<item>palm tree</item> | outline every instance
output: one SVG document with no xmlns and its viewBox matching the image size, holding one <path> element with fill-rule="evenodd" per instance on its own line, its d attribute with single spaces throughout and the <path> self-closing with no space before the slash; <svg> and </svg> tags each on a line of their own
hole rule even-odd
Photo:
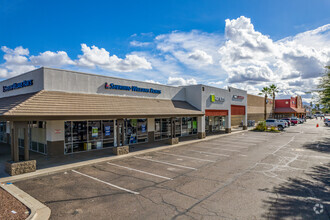
<svg viewBox="0 0 330 220">
<path fill-rule="evenodd" d="M 273 84 L 269 86 L 269 88 L 271 95 L 273 99 L 273 107 L 272 105 L 273 118 L 276 118 L 274 117 L 275 115 L 275 99 L 276 93 L 277 93 L 279 92 L 278 87 L 274 84 Z"/>
<path fill-rule="evenodd" d="M 263 87 L 263 88 L 259 94 L 260 95 L 265 95 L 264 110 L 264 118 L 266 121 L 267 117 L 267 108 L 266 104 L 267 106 L 267 99 L 269 94 L 270 96 L 270 89 L 267 87 Z"/>
</svg>

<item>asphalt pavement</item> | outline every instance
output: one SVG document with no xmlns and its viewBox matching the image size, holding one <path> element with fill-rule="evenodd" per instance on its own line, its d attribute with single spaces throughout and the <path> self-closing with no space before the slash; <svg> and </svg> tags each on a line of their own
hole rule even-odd
<svg viewBox="0 0 330 220">
<path fill-rule="evenodd" d="M 48 206 L 52 210 L 51 219 L 330 219 L 330 128 L 325 126 L 320 120 L 310 120 L 303 124 L 291 127 L 280 133 L 260 132 L 250 131 L 192 144 L 154 152 L 118 160 L 113 160 L 47 176 L 17 182 L 14 184 Z M 320 126 L 316 127 L 317 122 Z"/>
</svg>

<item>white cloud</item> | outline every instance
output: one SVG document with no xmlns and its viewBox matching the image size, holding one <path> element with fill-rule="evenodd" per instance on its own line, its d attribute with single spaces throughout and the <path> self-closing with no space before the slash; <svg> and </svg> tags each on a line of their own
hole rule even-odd
<svg viewBox="0 0 330 220">
<path fill-rule="evenodd" d="M 131 72 L 138 69 L 145 69 L 147 70 L 152 69 L 151 63 L 147 61 L 144 57 L 140 57 L 136 55 L 126 55 L 126 58 L 124 59 L 119 58 L 115 55 L 110 56 L 110 53 L 103 48 L 99 48 L 95 46 L 89 47 L 85 44 L 81 44 L 83 55 L 78 56 L 79 60 L 77 61 L 78 65 L 92 68 L 97 67 L 108 70 L 120 72 Z"/>
<path fill-rule="evenodd" d="M 188 79 L 185 79 L 181 77 L 169 77 L 167 83 L 168 85 L 177 86 L 194 85 L 198 84 L 197 83 L 196 79 L 192 78 Z"/>
<path fill-rule="evenodd" d="M 219 55 L 217 52 L 217 48 L 219 48 L 223 41 L 223 37 L 220 35 L 207 33 L 195 30 L 194 30 L 190 32 L 184 32 L 174 31 L 168 34 L 158 35 L 155 39 L 156 47 L 161 53 L 174 58 L 179 63 L 184 64 L 186 68 L 192 69 L 196 71 L 214 72 L 215 68 L 219 68 L 219 63 L 213 60 L 219 60 Z"/>
<path fill-rule="evenodd" d="M 188 58 L 194 60 L 198 62 L 202 65 L 213 64 L 213 60 L 212 56 L 208 55 L 205 51 L 199 50 L 198 49 L 194 51 L 193 52 L 188 54 Z"/>
<path fill-rule="evenodd" d="M 160 82 L 152 80 L 145 80 L 145 82 L 156 84 L 162 84 Z"/>
<path fill-rule="evenodd" d="M 317 82 L 313 80 L 319 77 L 320 73 L 324 72 L 324 65 L 330 60 L 330 25 L 326 25 L 311 31 L 304 32 L 292 37 L 285 38 L 278 41 L 274 41 L 269 37 L 255 30 L 253 25 L 250 19 L 242 16 L 232 20 L 227 19 L 225 29 L 226 37 L 226 41 L 218 51 L 221 57 L 220 64 L 228 74 L 227 82 L 234 83 L 243 87 L 249 85 L 259 88 L 268 84 L 274 83 L 280 85 L 280 89 L 284 91 L 280 93 L 281 96 L 298 95 L 296 94 L 306 95 L 305 91 L 316 87 Z M 245 87 L 249 89 L 253 91 L 251 87 Z"/>
<path fill-rule="evenodd" d="M 143 47 L 148 46 L 152 43 L 148 42 L 142 42 L 134 40 L 135 41 L 131 41 L 130 44 L 131 46 L 138 47 Z"/>
<path fill-rule="evenodd" d="M 75 62 L 71 60 L 68 56 L 66 52 L 62 51 L 55 52 L 47 51 L 42 53 L 41 53 L 37 56 L 30 56 L 31 63 L 37 66 L 45 66 L 58 67 L 68 65 L 75 65 Z"/>
</svg>

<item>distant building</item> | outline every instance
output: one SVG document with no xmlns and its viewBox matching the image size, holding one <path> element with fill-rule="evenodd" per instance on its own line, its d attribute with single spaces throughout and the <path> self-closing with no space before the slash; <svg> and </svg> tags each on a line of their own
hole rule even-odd
<svg viewBox="0 0 330 220">
<path fill-rule="evenodd" d="M 304 107 L 306 111 L 306 116 L 312 116 L 313 115 L 312 112 L 312 107 L 308 105 L 304 105 Z"/>
<path fill-rule="evenodd" d="M 281 99 L 275 100 L 275 118 L 295 117 L 305 117 L 306 115 L 306 113 L 305 108 L 303 108 L 301 96 L 295 96 L 297 97 L 292 97 L 289 99 Z"/>
</svg>

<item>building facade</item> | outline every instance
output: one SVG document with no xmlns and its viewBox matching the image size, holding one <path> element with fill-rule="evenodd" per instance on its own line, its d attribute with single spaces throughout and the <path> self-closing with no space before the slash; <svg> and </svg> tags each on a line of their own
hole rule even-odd
<svg viewBox="0 0 330 220">
<path fill-rule="evenodd" d="M 296 117 L 301 118 L 306 116 L 306 112 L 304 107 L 303 109 L 302 99 L 301 96 L 295 96 L 297 97 L 292 97 L 289 99 L 279 99 L 275 100 L 275 118 L 282 119 L 280 118 L 292 117 Z"/>
<path fill-rule="evenodd" d="M 252 95 L 248 94 L 247 97 L 248 120 L 253 120 L 256 122 L 265 120 L 265 98 L 260 96 Z M 271 99 L 267 99 L 266 104 L 266 119 L 272 117 L 273 105 L 273 100 Z"/>
<path fill-rule="evenodd" d="M 209 133 L 221 131 L 231 132 L 232 116 L 239 116 L 243 121 L 244 129 L 247 124 L 247 95 L 246 91 L 233 88 L 221 89 L 204 85 L 195 85 L 176 87 L 111 77 L 43 67 L 39 69 L 0 82 L 1 91 L 0 96 L 0 142 L 11 143 L 13 160 L 16 161 L 18 157 L 18 147 L 48 155 L 61 155 L 127 145 L 142 144 L 189 136 L 203 138 Z"/>
</svg>

